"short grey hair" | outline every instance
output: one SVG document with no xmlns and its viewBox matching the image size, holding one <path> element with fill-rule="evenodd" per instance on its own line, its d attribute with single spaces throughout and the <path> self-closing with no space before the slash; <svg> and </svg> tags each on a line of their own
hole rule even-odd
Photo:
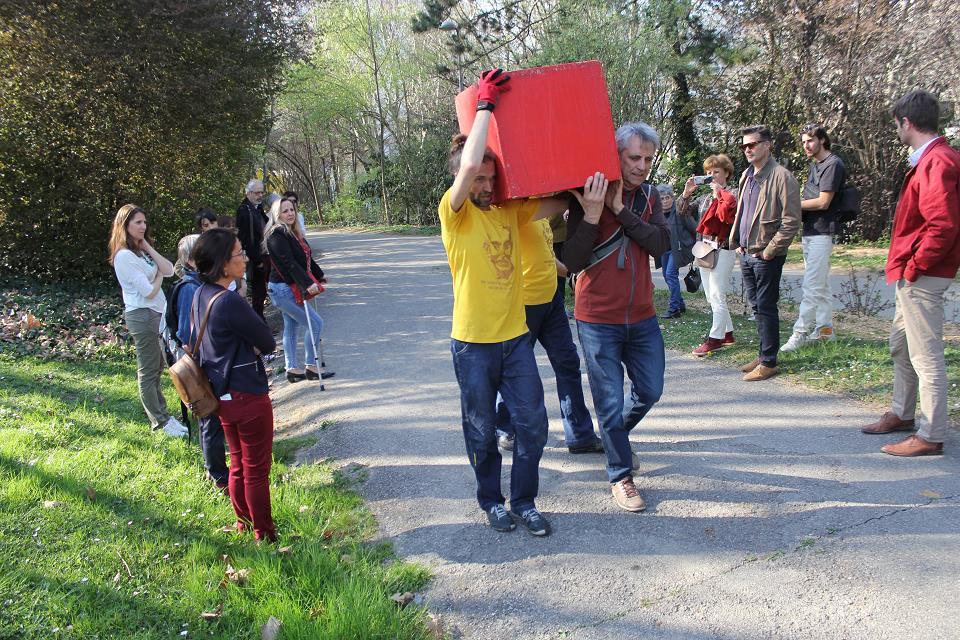
<svg viewBox="0 0 960 640">
<path fill-rule="evenodd" d="M 641 121 L 623 123 L 615 132 L 615 136 L 618 152 L 623 151 L 626 147 L 630 139 L 635 136 L 639 138 L 641 142 L 645 142 L 652 143 L 655 149 L 659 149 L 660 145 L 660 138 L 656 131 L 649 125 Z"/>
<path fill-rule="evenodd" d="M 264 185 L 263 181 L 255 179 L 251 179 L 247 184 L 245 189 L 245 193 L 249 193 L 253 192 L 258 185 L 259 185 L 262 189 Z"/>
<path fill-rule="evenodd" d="M 660 184 L 656 186 L 656 188 L 662 197 L 668 195 L 672 197 L 674 196 L 674 190 L 672 186 L 668 184 Z"/>
</svg>

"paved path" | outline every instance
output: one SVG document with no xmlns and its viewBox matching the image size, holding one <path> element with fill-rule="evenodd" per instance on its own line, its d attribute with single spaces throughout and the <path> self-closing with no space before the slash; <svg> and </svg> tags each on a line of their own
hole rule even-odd
<svg viewBox="0 0 960 640">
<path fill-rule="evenodd" d="M 323 297 L 328 364 L 338 372 L 326 390 L 279 382 L 274 394 L 278 414 L 291 430 L 310 431 L 323 418 L 337 421 L 303 457 L 331 457 L 368 466 L 368 479 L 359 487 L 380 522 L 380 534 L 405 558 L 431 566 L 435 576 L 426 594 L 428 605 L 467 639 L 545 638 L 598 639 L 649 638 L 960 639 L 960 438 L 952 434 L 944 457 L 899 460 L 877 452 L 880 445 L 894 438 L 862 436 L 854 427 L 872 419 L 876 410 L 843 398 L 807 391 L 778 381 L 748 384 L 733 370 L 668 352 L 664 398 L 634 433 L 633 441 L 643 460 L 638 482 L 650 506 L 645 514 L 627 514 L 613 505 L 600 455 L 571 456 L 565 451 L 552 375 L 545 357 L 539 352 L 551 420 L 538 505 L 554 524 L 554 535 L 539 540 L 520 530 L 500 535 L 489 529 L 475 502 L 473 476 L 465 458 L 448 338 L 451 308 L 450 278 L 439 237 L 402 237 L 365 233 L 325 232 L 311 236 L 332 282 Z"/>
</svg>

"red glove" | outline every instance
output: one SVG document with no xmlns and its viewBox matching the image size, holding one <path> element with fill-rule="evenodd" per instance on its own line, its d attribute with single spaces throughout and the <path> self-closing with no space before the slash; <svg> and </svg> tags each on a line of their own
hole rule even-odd
<svg viewBox="0 0 960 640">
<path fill-rule="evenodd" d="M 478 101 L 477 106 L 478 110 L 493 110 L 498 100 L 501 93 L 509 90 L 509 84 L 510 76 L 503 73 L 502 69 L 489 70 L 482 72 L 478 82 Z"/>
</svg>

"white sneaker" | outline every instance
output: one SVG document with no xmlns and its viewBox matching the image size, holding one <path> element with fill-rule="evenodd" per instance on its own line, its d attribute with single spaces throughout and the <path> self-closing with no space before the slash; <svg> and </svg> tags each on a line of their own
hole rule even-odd
<svg viewBox="0 0 960 640">
<path fill-rule="evenodd" d="M 812 341 L 806 334 L 794 332 L 786 343 L 780 347 L 780 352 L 791 352 L 799 349 L 810 342 Z"/>
<path fill-rule="evenodd" d="M 824 342 L 831 342 L 836 341 L 836 336 L 832 326 L 823 326 L 816 329 L 817 340 Z"/>
<path fill-rule="evenodd" d="M 514 451 L 515 436 L 512 434 L 503 434 L 498 436 L 498 445 L 501 450 L 506 451 Z"/>
<path fill-rule="evenodd" d="M 162 428 L 165 434 L 171 437 L 187 437 L 189 433 L 187 427 L 174 417 L 171 416 Z"/>
</svg>

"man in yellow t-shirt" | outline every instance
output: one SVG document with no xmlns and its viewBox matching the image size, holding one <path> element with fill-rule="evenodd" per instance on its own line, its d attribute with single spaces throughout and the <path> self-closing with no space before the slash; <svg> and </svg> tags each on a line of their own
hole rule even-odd
<svg viewBox="0 0 960 640">
<path fill-rule="evenodd" d="M 519 231 L 526 323 L 532 345 L 539 341 L 545 350 L 555 374 L 563 424 L 568 451 L 575 454 L 603 452 L 603 447 L 593 428 L 593 422 L 584 400 L 579 357 L 573 339 L 565 309 L 564 290 L 558 283 L 558 274 L 566 275 L 566 266 L 555 257 L 551 223 L 546 220 L 537 220 L 521 226 Z M 497 413 L 500 448 L 512 450 L 515 438 L 510 415 L 503 403 L 499 403 Z"/>
<path fill-rule="evenodd" d="M 477 500 L 495 531 L 510 531 L 516 527 L 511 514 L 536 536 L 548 535 L 551 527 L 535 507 L 539 481 L 539 463 L 547 437 L 548 424 L 543 399 L 543 391 L 526 325 L 522 288 L 519 231 L 522 226 L 563 211 L 567 206 L 567 197 L 510 201 L 493 206 L 492 200 L 496 169 L 495 156 L 485 147 L 492 112 L 510 77 L 497 70 L 484 72 L 478 83 L 477 114 L 468 137 L 456 136 L 450 149 L 449 168 L 455 179 L 452 187 L 443 195 L 438 208 L 443 240 L 453 280 L 454 302 L 451 347 L 455 372 L 460 387 L 463 429 L 467 453 L 477 480 Z M 498 391 L 510 413 L 516 434 L 511 476 L 510 515 L 505 509 L 500 483 L 502 458 L 497 447 L 495 406 Z"/>
</svg>

